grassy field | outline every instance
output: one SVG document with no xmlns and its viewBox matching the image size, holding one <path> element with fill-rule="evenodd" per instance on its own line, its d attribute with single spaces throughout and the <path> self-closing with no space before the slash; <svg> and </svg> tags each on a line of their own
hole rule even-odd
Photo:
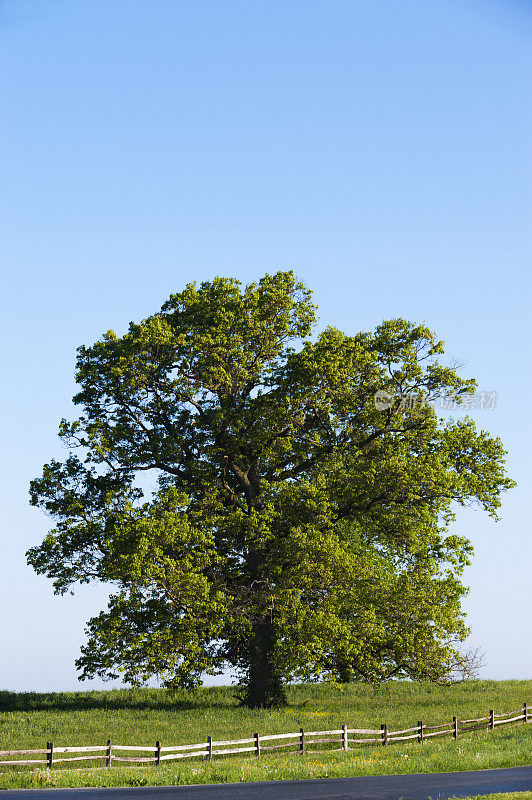
<svg viewBox="0 0 532 800">
<path fill-rule="evenodd" d="M 399 682 L 375 691 L 369 686 L 353 684 L 340 689 L 325 685 L 290 687 L 288 708 L 253 711 L 240 708 L 230 687 L 205 688 L 195 693 L 172 694 L 156 689 L 46 694 L 0 692 L 0 746 L 1 750 L 40 748 L 50 739 L 57 746 L 103 744 L 110 738 L 117 744 L 154 745 L 158 738 L 163 745 L 203 742 L 209 734 L 218 740 L 247 737 L 259 730 L 260 734 L 336 728 L 347 722 L 349 727 L 378 727 L 385 721 L 392 730 L 415 725 L 420 718 L 426 725 L 448 722 L 454 715 L 463 718 L 485 715 L 492 708 L 497 713 L 520 708 L 525 700 L 532 706 L 532 681 L 472 681 L 447 687 Z M 517 723 L 489 732 L 480 731 L 462 736 L 458 741 L 429 739 L 423 745 L 400 743 L 386 748 L 369 746 L 344 753 L 311 753 L 254 758 L 222 757 L 210 763 L 200 760 L 145 767 L 53 771 L 0 767 L 0 788 L 42 786 L 137 785 L 195 783 L 443 771 L 524 765 L 532 762 L 532 724 Z"/>
</svg>

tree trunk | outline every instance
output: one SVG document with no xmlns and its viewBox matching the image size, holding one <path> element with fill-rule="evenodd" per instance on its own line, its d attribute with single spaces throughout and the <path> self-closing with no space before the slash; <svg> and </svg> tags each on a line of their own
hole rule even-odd
<svg viewBox="0 0 532 800">
<path fill-rule="evenodd" d="M 353 670 L 351 666 L 345 661 L 339 660 L 336 667 L 337 671 L 337 679 L 339 683 L 348 683 L 352 682 L 353 676 Z"/>
<path fill-rule="evenodd" d="M 264 546 L 250 547 L 246 560 L 248 586 L 253 589 L 251 596 L 250 614 L 253 621 L 251 632 L 245 647 L 247 675 L 244 684 L 245 688 L 241 698 L 243 705 L 252 708 L 269 708 L 287 704 L 282 678 L 276 665 L 276 637 L 275 622 L 272 618 L 272 612 L 268 578 L 269 556 L 268 547 Z"/>
<path fill-rule="evenodd" d="M 277 706 L 286 705 L 287 701 L 282 679 L 276 667 L 275 660 L 275 633 L 273 624 L 270 619 L 257 622 L 254 626 L 248 646 L 249 660 L 249 666 L 245 689 L 242 699 L 243 705 L 254 708 L 269 708 Z"/>
</svg>

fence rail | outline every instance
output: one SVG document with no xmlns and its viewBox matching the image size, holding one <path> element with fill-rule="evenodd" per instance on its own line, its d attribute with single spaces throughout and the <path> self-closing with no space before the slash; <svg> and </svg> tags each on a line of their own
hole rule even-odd
<svg viewBox="0 0 532 800">
<path fill-rule="evenodd" d="M 201 757 L 211 761 L 214 756 L 231 755 L 241 753 L 253 753 L 258 757 L 263 752 L 277 751 L 286 748 L 292 748 L 301 754 L 305 753 L 307 747 L 319 744 L 340 745 L 329 750 L 344 751 L 355 749 L 349 745 L 379 744 L 387 746 L 399 741 L 418 739 L 419 744 L 429 737 L 450 735 L 456 740 L 460 734 L 482 729 L 495 730 L 495 726 L 520 721 L 527 722 L 532 721 L 532 712 L 525 702 L 522 708 L 497 714 L 490 710 L 488 716 L 461 720 L 454 716 L 452 721 L 436 725 L 427 725 L 420 721 L 415 726 L 395 731 L 389 730 L 385 722 L 380 729 L 350 728 L 345 724 L 335 730 L 305 731 L 262 735 L 255 733 L 251 737 L 220 741 L 208 736 L 204 742 L 193 744 L 162 746 L 159 740 L 152 746 L 143 746 L 113 744 L 110 739 L 103 745 L 56 747 L 53 742 L 47 742 L 46 747 L 40 749 L 0 750 L 0 766 L 21 766 L 45 765 L 51 770 L 53 765 L 84 761 L 105 761 L 105 767 L 112 767 L 114 763 L 153 763 L 158 765 L 163 761 L 194 757 Z M 19 755 L 46 756 L 39 759 L 9 759 Z M 151 753 L 151 755 L 127 756 L 117 754 L 127 752 Z M 263 744 L 276 740 L 288 740 L 280 744 Z M 91 755 L 70 755 L 74 753 L 91 753 Z M 362 738 L 353 738 L 348 735 L 353 734 Z M 57 754 L 68 757 L 57 758 Z"/>
</svg>

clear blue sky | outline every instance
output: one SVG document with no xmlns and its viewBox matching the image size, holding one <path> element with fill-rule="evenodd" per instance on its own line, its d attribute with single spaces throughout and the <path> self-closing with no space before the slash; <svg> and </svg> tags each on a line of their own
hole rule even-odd
<svg viewBox="0 0 532 800">
<path fill-rule="evenodd" d="M 24 550 L 40 541 L 50 522 L 28 504 L 28 484 L 49 458 L 64 456 L 56 436 L 59 418 L 73 415 L 75 348 L 154 312 L 169 294 L 190 281 L 231 274 L 245 282 L 288 266 L 315 291 L 322 326 L 333 324 L 351 334 L 395 315 L 426 322 L 446 340 L 448 354 L 464 363 L 463 375 L 477 377 L 481 388 L 499 392 L 496 410 L 474 412 L 479 426 L 501 436 L 509 452 L 509 470 L 520 486 L 506 496 L 498 525 L 478 510 L 461 513 L 457 529 L 473 540 L 477 555 L 465 578 L 472 590 L 466 604 L 475 643 L 487 653 L 483 678 L 532 677 L 531 428 L 531 327 L 532 3 L 515 0 L 257 0 L 156 0 L 0 0 L 0 261 L 2 270 L 1 463 L 0 688 L 45 690 L 80 687 L 74 669 L 86 619 L 101 610 L 106 592 L 87 587 L 73 597 L 54 598 L 49 580 L 36 576 L 25 564 Z"/>
</svg>

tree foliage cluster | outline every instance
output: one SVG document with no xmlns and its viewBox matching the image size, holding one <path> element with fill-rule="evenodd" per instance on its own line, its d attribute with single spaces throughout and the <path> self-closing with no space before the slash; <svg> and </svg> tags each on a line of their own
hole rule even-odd
<svg viewBox="0 0 532 800">
<path fill-rule="evenodd" d="M 60 424 L 60 437 L 72 451 L 65 462 L 51 461 L 31 486 L 31 502 L 49 513 L 56 523 L 40 545 L 29 550 L 27 558 L 36 571 L 53 579 L 56 592 L 63 593 L 79 582 L 102 581 L 113 586 L 108 608 L 88 622 L 88 640 L 77 663 L 83 677 L 119 677 L 136 684 L 156 675 L 168 686 L 194 686 L 202 676 L 229 665 L 241 675 L 243 703 L 264 706 L 283 702 L 285 681 L 322 679 L 380 681 L 400 676 L 446 681 L 465 664 L 456 647 L 468 634 L 460 604 L 466 590 L 459 579 L 473 552 L 468 539 L 451 532 L 456 506 L 475 503 L 496 518 L 502 492 L 514 485 L 504 471 L 504 449 L 499 439 L 477 430 L 471 418 L 440 420 L 430 401 L 447 394 L 459 399 L 476 388 L 439 360 L 444 346 L 427 327 L 396 318 L 351 337 L 332 327 L 314 335 L 315 311 L 310 291 L 289 272 L 277 272 L 243 288 L 235 279 L 217 278 L 172 295 L 158 313 L 131 327 L 122 337 L 110 331 L 92 346 L 78 348 L 77 370 L 79 418 Z M 394 398 L 386 409 L 375 404 L 375 394 L 384 391 Z M 407 404 L 400 399 L 408 395 L 421 401 Z"/>
</svg>

